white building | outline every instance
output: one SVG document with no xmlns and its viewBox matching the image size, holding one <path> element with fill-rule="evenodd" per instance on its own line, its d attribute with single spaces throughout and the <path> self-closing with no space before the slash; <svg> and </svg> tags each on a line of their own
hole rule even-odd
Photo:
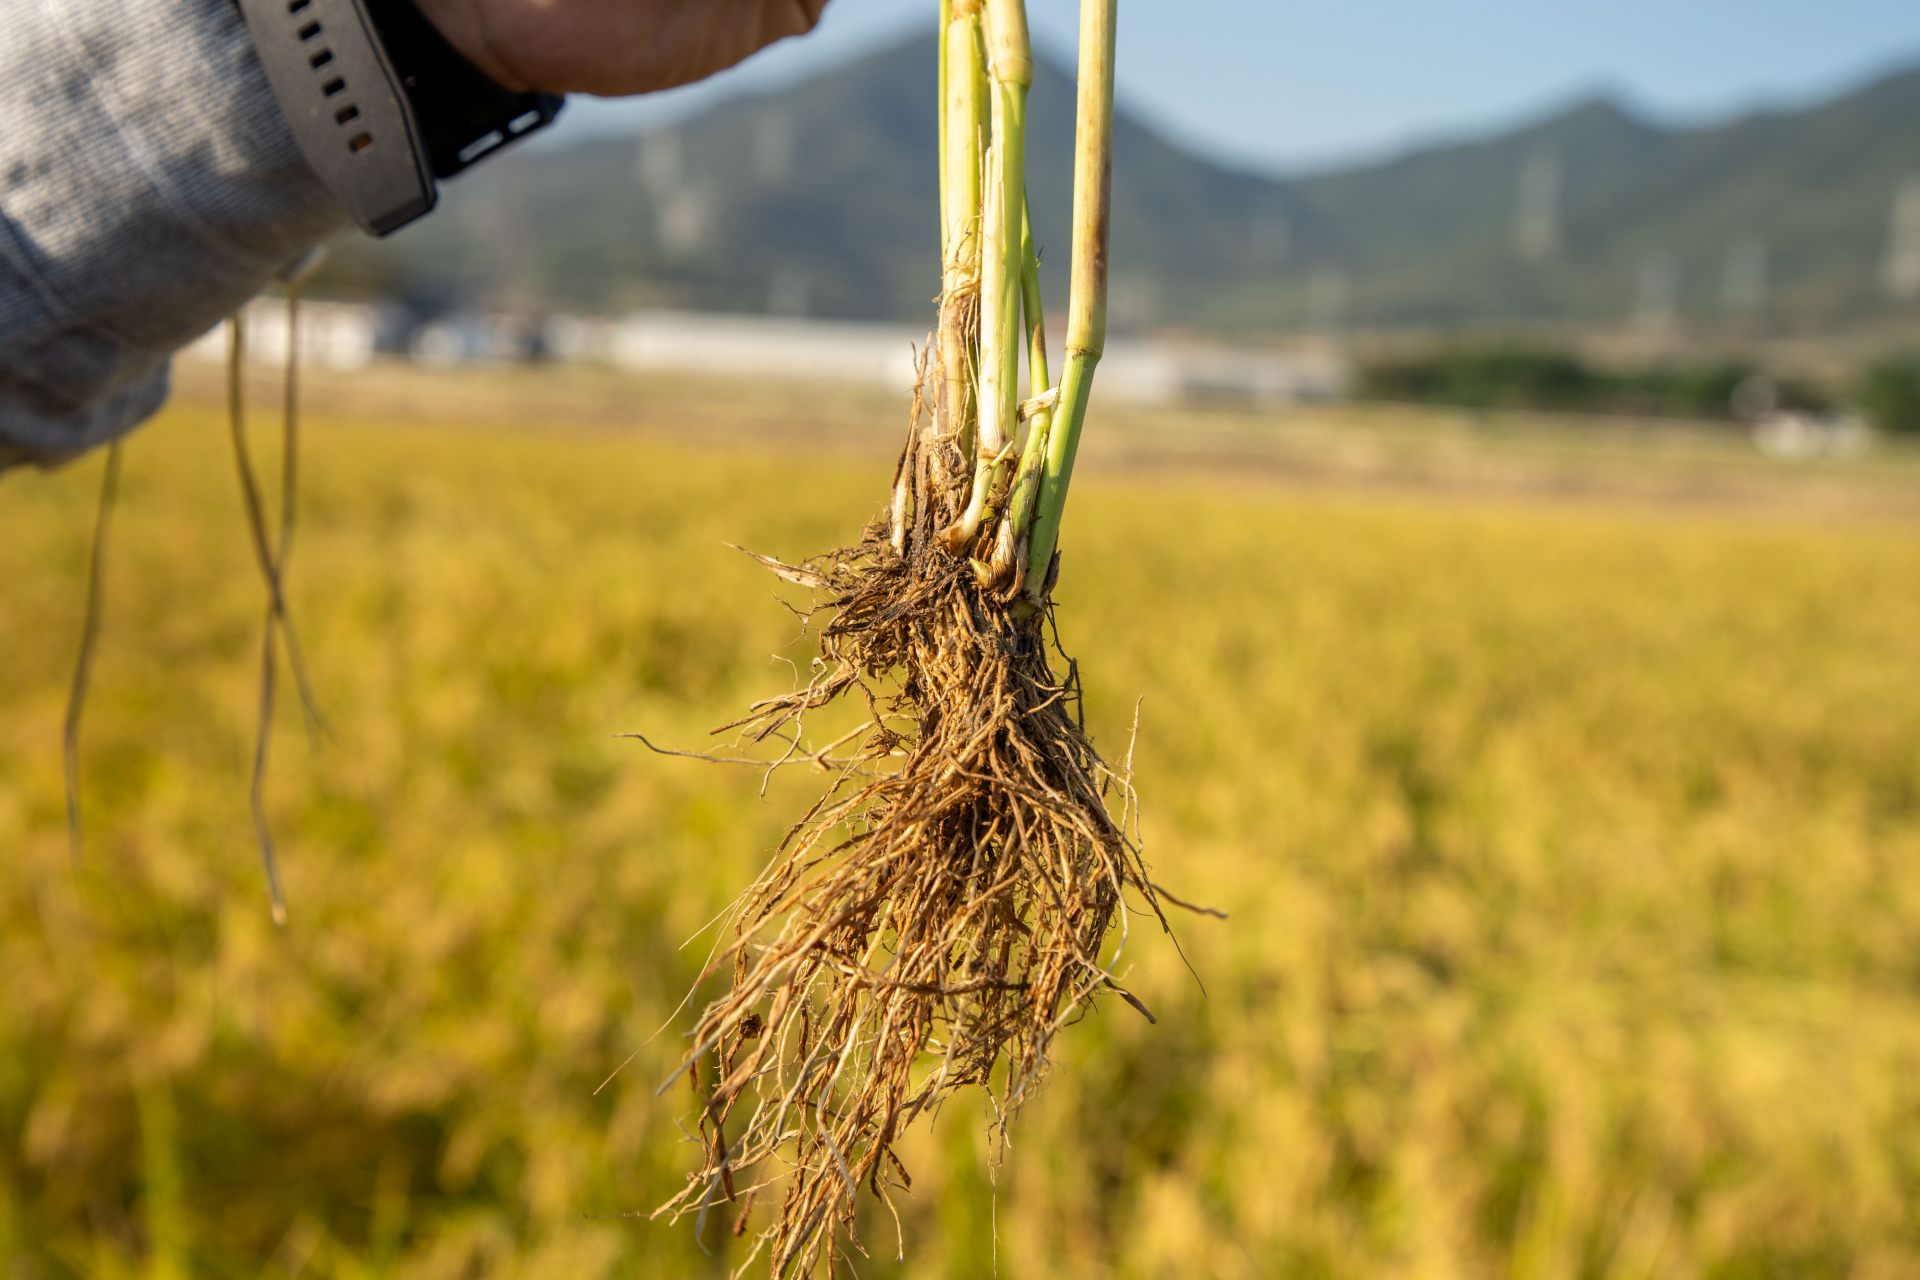
<svg viewBox="0 0 1920 1280">
<path fill-rule="evenodd" d="M 597 327 L 593 322 L 559 318 L 549 323 L 550 351 L 562 358 L 603 358 L 620 367 L 641 371 L 862 384 L 904 391 L 914 384 L 916 351 L 928 342 L 928 332 L 900 325 L 649 310 Z M 1103 399 L 1134 404 L 1163 404 L 1198 398 L 1224 398 L 1276 403 L 1332 398 L 1345 388 L 1345 363 L 1331 353 L 1312 355 L 1246 350 L 1204 343 L 1117 339 L 1110 342 L 1099 366 L 1098 383 Z"/>
<path fill-rule="evenodd" d="M 904 326 L 881 324 L 687 312 L 649 311 L 634 313 L 614 322 L 606 336 L 606 357 L 617 366 L 637 371 L 700 374 L 728 377 L 861 383 L 906 391 L 915 381 L 915 348 L 925 344 L 929 334 Z"/>
<path fill-rule="evenodd" d="M 348 372 L 364 368 L 373 361 L 379 316 L 376 307 L 360 304 L 302 300 L 298 311 L 301 365 Z M 247 303 L 241 312 L 245 328 L 245 351 L 249 363 L 284 368 L 289 351 L 288 306 L 283 298 L 259 297 Z M 223 321 L 180 352 L 181 357 L 192 360 L 225 361 L 229 350 L 229 322 Z"/>
</svg>

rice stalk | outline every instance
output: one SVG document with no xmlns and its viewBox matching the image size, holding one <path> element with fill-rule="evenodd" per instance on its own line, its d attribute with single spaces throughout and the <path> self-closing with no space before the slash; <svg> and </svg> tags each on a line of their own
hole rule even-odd
<svg viewBox="0 0 1920 1280">
<path fill-rule="evenodd" d="M 310 732 L 322 734 L 326 728 L 309 680 L 302 648 L 284 598 L 285 575 L 297 521 L 298 469 L 298 331 L 299 305 L 304 278 L 317 268 L 324 255 L 308 254 L 285 273 L 289 345 L 282 400 L 281 500 L 277 536 L 269 531 L 265 502 L 248 443 L 242 373 L 246 347 L 245 313 L 237 312 L 229 319 L 228 407 L 229 429 L 252 548 L 268 593 L 262 639 L 255 739 L 249 786 L 250 810 L 270 896 L 270 912 L 276 925 L 285 926 L 288 916 L 276 849 L 266 811 L 265 794 L 277 683 L 276 654 L 283 643 Z"/>
<path fill-rule="evenodd" d="M 106 561 L 112 515 L 116 505 L 125 442 L 118 438 L 109 446 L 99 495 L 89 558 L 82 630 L 63 725 L 63 775 L 70 860 L 77 869 L 83 858 L 84 846 L 80 785 L 80 747 L 82 726 L 102 618 Z"/>
<path fill-rule="evenodd" d="M 1060 412 L 1052 411 L 1037 268 L 1022 178 L 1025 93 L 1032 67 L 1022 0 L 948 0 L 942 9 L 941 90 L 943 286 L 938 327 L 922 362 L 890 503 L 855 544 L 794 565 L 756 556 L 779 576 L 812 589 L 820 652 L 806 687 L 755 704 L 728 726 L 739 746 L 784 744 L 780 764 L 802 759 L 831 775 L 826 791 L 789 831 L 769 867 L 734 906 L 732 936 L 700 978 L 728 977 L 728 991 L 703 1009 L 680 1067 L 699 1099 L 700 1166 L 656 1216 L 706 1218 L 773 1181 L 785 1189 L 742 1270 L 763 1252 L 775 1277 L 806 1273 L 853 1247 L 860 1187 L 886 1204 L 911 1181 L 894 1148 L 903 1131 L 958 1089 L 982 1087 L 1004 1123 L 1045 1079 L 1054 1036 L 1115 982 L 1111 926 L 1126 926 L 1128 889 L 1166 926 L 1131 824 L 1132 777 L 1105 764 L 1085 731 L 1077 666 L 1056 675 L 1047 652 L 1059 517 L 1104 327 L 1106 193 L 1110 129 L 1114 0 L 1083 2 L 1071 320 Z M 807 716 L 844 699 L 866 710 L 860 729 L 822 750 L 804 749 Z M 1016 382 L 1023 314 L 1031 380 L 1023 403 Z"/>
</svg>

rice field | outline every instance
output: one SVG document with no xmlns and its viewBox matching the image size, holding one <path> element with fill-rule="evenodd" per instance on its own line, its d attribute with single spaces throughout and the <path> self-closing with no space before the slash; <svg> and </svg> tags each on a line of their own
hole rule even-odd
<svg viewBox="0 0 1920 1280">
<path fill-rule="evenodd" d="M 1255 484 L 1188 465 L 1174 479 L 1120 453 L 1083 471 L 1063 540 L 1060 628 L 1086 679 L 1091 729 L 1112 757 L 1133 749 L 1155 879 L 1231 918 L 1176 917 L 1181 951 L 1135 918 L 1128 979 L 1159 1025 L 1112 999 L 1060 1039 L 1058 1073 L 992 1166 L 983 1110 L 955 1104 L 914 1149 L 902 1264 L 885 1214 L 863 1223 L 860 1276 L 1476 1278 L 1903 1277 L 1920 1271 L 1920 526 L 1904 514 L 1920 485 L 1899 466 L 1784 480 L 1709 449 L 1660 470 L 1539 435 L 1480 454 L 1327 428 L 1327 457 L 1391 456 L 1394 483 Z M 328 727 L 311 733 L 283 697 L 270 793 L 292 918 L 271 925 L 246 802 L 262 604 L 219 417 L 191 396 L 130 445 L 85 749 L 86 859 L 69 865 L 58 760 L 98 462 L 0 482 L 0 1267 L 17 1277 L 556 1277 L 722 1275 L 739 1253 L 731 1207 L 694 1232 L 645 1221 L 700 1155 L 681 1135 L 693 1093 L 652 1094 L 683 1048 L 673 1015 L 713 936 L 701 930 L 752 877 L 817 783 L 655 756 L 622 732 L 693 750 L 747 701 L 787 688 L 809 659 L 782 587 L 725 542 L 791 558 L 844 541 L 883 498 L 886 442 L 807 448 L 807 433 L 581 431 L 510 418 L 463 430 L 428 412 L 386 414 L 317 397 L 291 594 Z M 1556 477 L 1635 476 L 1578 501 L 1516 495 L 1549 457 Z M 1672 501 L 1706 483 L 1741 501 Z M 1485 483 L 1421 487 L 1434 468 Z"/>
</svg>

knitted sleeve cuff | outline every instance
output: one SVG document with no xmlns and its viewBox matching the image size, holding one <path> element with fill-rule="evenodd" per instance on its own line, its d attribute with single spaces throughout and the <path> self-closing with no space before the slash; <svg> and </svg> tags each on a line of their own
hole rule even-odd
<svg viewBox="0 0 1920 1280">
<path fill-rule="evenodd" d="M 112 439 L 153 413 L 165 397 L 167 358 L 244 302 L 309 247 L 350 225 L 349 217 L 306 165 L 265 79 L 236 8 L 226 0 L 12 0 L 0 36 L 0 206 L 0 460 L 55 462 Z"/>
</svg>

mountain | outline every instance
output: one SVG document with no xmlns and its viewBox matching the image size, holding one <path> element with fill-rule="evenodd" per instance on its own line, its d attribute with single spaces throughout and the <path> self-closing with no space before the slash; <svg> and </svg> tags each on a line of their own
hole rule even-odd
<svg viewBox="0 0 1920 1280">
<path fill-rule="evenodd" d="M 638 137 L 589 141 L 555 153 L 505 154 L 447 186 L 441 210 L 385 242 L 341 241 L 327 282 L 337 291 L 385 291 L 427 301 L 485 299 L 596 310 L 651 303 L 728 311 L 788 311 L 827 316 L 921 320 L 930 315 L 939 275 L 934 41 L 928 37 L 782 93 L 735 100 L 674 128 Z M 1113 289 L 1117 313 L 1157 321 L 1161 281 L 1206 282 L 1237 271 L 1250 214 L 1271 183 L 1190 157 L 1124 116 L 1116 123 L 1115 237 L 1121 259 Z M 1054 65 L 1041 62 L 1030 94 L 1028 172 L 1039 241 L 1051 251 L 1047 295 L 1063 308 L 1071 181 L 1073 82 Z"/>
<path fill-rule="evenodd" d="M 1408 327 L 1521 324 L 1736 326 L 1744 331 L 1805 332 L 1920 310 L 1920 70 L 1907 71 L 1809 111 L 1757 113 L 1714 128 L 1662 129 L 1600 99 L 1494 138 L 1423 148 L 1384 163 L 1281 179 L 1229 169 L 1181 150 L 1123 111 L 1115 126 L 1112 311 L 1119 330 L 1177 326 L 1236 333 L 1325 326 Z M 448 185 L 440 211 L 384 242 L 341 241 L 324 282 L 335 293 L 387 293 L 419 302 L 608 311 L 644 305 L 925 321 L 938 283 L 934 41 L 927 37 L 780 93 L 733 100 L 668 130 L 499 157 Z M 1030 100 L 1029 179 L 1038 239 L 1052 250 L 1045 283 L 1051 306 L 1064 305 L 1073 84 L 1057 66 L 1040 60 Z M 1889 228 L 1898 220 L 1907 265 L 1888 274 Z"/>
<path fill-rule="evenodd" d="M 1758 113 L 1712 129 L 1666 130 L 1643 123 L 1604 100 L 1587 103 L 1527 128 L 1479 143 L 1430 149 L 1392 162 L 1282 184 L 1303 229 L 1299 259 L 1350 277 L 1353 314 L 1364 323 L 1423 325 L 1546 320 L 1615 324 L 1637 311 L 1643 320 L 1696 324 L 1748 323 L 1778 330 L 1822 330 L 1899 307 L 1882 280 L 1892 209 L 1905 190 L 1908 251 L 1920 251 L 1920 70 L 1894 76 L 1833 103 L 1798 113 Z M 1263 301 L 1252 289 L 1236 295 L 1247 321 L 1261 318 Z"/>
</svg>

